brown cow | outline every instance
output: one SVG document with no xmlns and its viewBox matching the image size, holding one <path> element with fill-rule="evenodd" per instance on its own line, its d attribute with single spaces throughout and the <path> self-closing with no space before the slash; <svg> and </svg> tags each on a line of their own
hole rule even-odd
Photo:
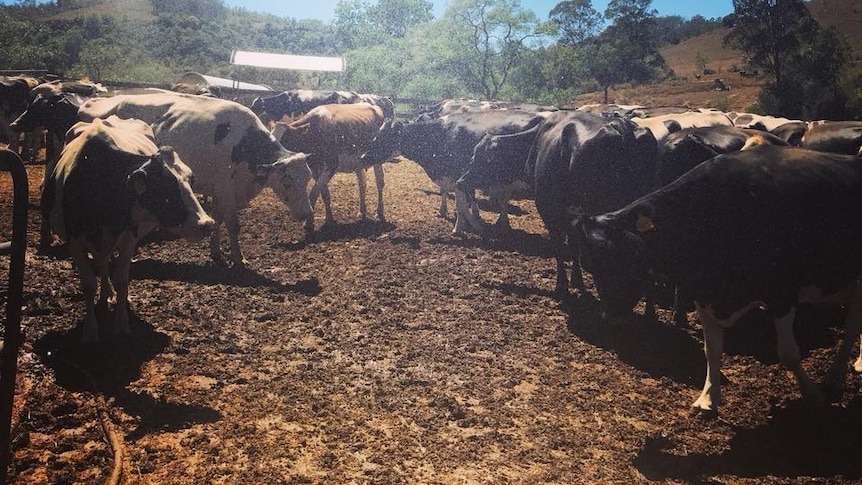
<svg viewBox="0 0 862 485">
<path fill-rule="evenodd" d="M 319 194 L 323 198 L 325 207 L 325 224 L 334 222 L 328 183 L 335 172 L 352 172 L 356 173 L 359 190 L 359 217 L 367 218 L 367 210 L 365 202 L 366 185 L 365 172 L 368 166 L 360 164 L 360 157 L 366 150 L 384 123 L 384 114 L 381 108 L 367 103 L 354 104 L 329 104 L 316 107 L 300 118 L 290 123 L 277 122 L 272 132 L 285 148 L 309 154 L 308 161 L 315 183 L 309 197 L 313 207 Z M 384 176 L 381 162 L 373 165 L 377 187 L 377 215 L 379 220 L 385 220 L 383 201 Z"/>
</svg>

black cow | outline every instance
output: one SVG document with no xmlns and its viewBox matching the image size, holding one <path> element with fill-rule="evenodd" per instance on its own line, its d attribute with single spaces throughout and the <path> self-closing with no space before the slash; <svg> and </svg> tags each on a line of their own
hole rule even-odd
<svg viewBox="0 0 862 485">
<path fill-rule="evenodd" d="M 799 301 L 816 302 L 831 296 L 849 305 L 847 326 L 843 341 L 825 378 L 831 390 L 840 390 L 844 382 L 847 362 L 862 325 L 862 286 L 857 284 L 862 270 L 862 253 L 857 249 L 862 233 L 859 209 L 862 204 L 862 162 L 857 157 L 766 145 L 719 156 L 701 164 L 671 184 L 614 212 L 584 219 L 573 229 L 581 236 L 586 269 L 592 272 L 604 312 L 615 316 L 629 312 L 657 276 L 680 282 L 693 295 L 704 333 L 707 374 L 702 394 L 693 404 L 694 411 L 710 416 L 715 415 L 720 399 L 720 368 L 724 330 L 748 311 L 761 305 L 775 321 L 780 361 L 795 374 L 804 396 L 820 400 L 823 396 L 801 368 L 799 349 L 792 334 L 795 306 Z"/>
<path fill-rule="evenodd" d="M 659 148 L 659 163 L 657 173 L 658 179 L 656 188 L 666 185 L 704 161 L 718 155 L 742 149 L 752 137 L 757 137 L 760 144 L 769 144 L 787 146 L 787 142 L 769 133 L 751 129 L 743 129 L 731 126 L 720 125 L 707 127 L 688 128 L 669 134 Z"/>
<path fill-rule="evenodd" d="M 54 82 L 41 84 L 31 90 L 31 98 L 28 108 L 9 125 L 14 133 L 29 133 L 42 128 L 47 131 L 46 156 L 46 164 L 42 184 L 44 186 L 51 174 L 65 143 L 66 132 L 78 121 L 77 116 L 79 107 L 87 100 L 97 96 L 105 89 L 96 84 L 79 82 Z M 40 246 L 44 248 L 51 245 L 51 236 L 47 221 L 42 220 L 40 234 Z"/>
<path fill-rule="evenodd" d="M 488 195 L 491 202 L 499 214 L 495 226 L 499 232 L 508 231 L 510 227 L 508 216 L 508 203 L 515 191 L 532 191 L 533 183 L 533 165 L 530 161 L 532 154 L 535 159 L 535 141 L 544 118 L 540 116 L 535 118 L 533 125 L 522 131 L 516 133 L 499 135 L 486 134 L 476 146 L 465 172 L 456 182 L 456 201 L 463 197 L 465 201 L 462 206 L 468 208 L 473 207 L 473 201 L 476 189 L 480 189 Z M 468 209 L 465 215 L 475 229 L 484 227 L 484 223 L 476 213 Z"/>
<path fill-rule="evenodd" d="M 819 123 L 811 123 L 801 139 L 800 147 L 813 150 L 851 155 L 862 156 L 862 121 L 826 121 Z"/>
<path fill-rule="evenodd" d="M 10 149 L 18 153 L 19 149 L 19 134 L 10 130 L 10 124 L 28 107 L 29 94 L 31 90 L 43 82 L 39 77 L 23 76 L 0 76 L 0 141 L 8 144 Z M 21 157 L 25 159 L 31 158 L 25 152 Z"/>
<path fill-rule="evenodd" d="M 106 304 L 116 288 L 115 332 L 129 333 L 128 308 L 128 269 L 138 241 L 155 227 L 161 227 L 190 240 L 202 239 L 212 231 L 215 222 L 203 211 L 191 188 L 191 171 L 170 147 L 157 147 L 153 140 L 153 132 L 147 124 L 138 120 L 123 120 L 114 116 L 105 120 L 97 119 L 91 123 L 79 122 L 69 131 L 70 139 L 43 190 L 42 201 L 43 216 L 62 240 L 68 242 L 71 255 L 80 274 L 86 305 L 83 334 L 83 340 L 90 343 L 99 339 L 94 300 L 97 291 L 96 270 L 101 276 L 100 302 Z M 90 261 L 88 253 L 93 255 L 94 265 Z M 109 278 L 109 265 L 113 268 Z"/>
<path fill-rule="evenodd" d="M 786 142 L 774 135 L 755 129 L 746 129 L 722 125 L 709 127 L 689 128 L 670 134 L 659 148 L 656 189 L 672 182 L 698 165 L 718 155 L 749 148 L 763 144 L 770 144 L 780 146 L 789 146 Z M 674 305 L 674 321 L 681 325 L 687 324 L 686 309 L 693 310 L 693 303 L 684 288 L 677 287 Z"/>
<path fill-rule="evenodd" d="M 363 164 L 368 165 L 379 164 L 398 155 L 402 155 L 420 165 L 432 181 L 441 188 L 441 202 L 438 214 L 442 217 L 448 217 L 447 197 L 454 188 L 455 181 L 463 174 L 476 146 L 485 134 L 502 134 L 519 132 L 533 125 L 543 116 L 534 112 L 517 110 L 489 110 L 472 112 L 457 112 L 440 118 L 409 123 L 394 122 L 386 123 L 363 157 Z M 462 215 L 466 208 L 456 206 L 456 221 L 454 233 L 460 234 L 467 230 L 468 221 Z"/>
<path fill-rule="evenodd" d="M 557 267 L 556 292 L 560 297 L 568 294 L 569 280 L 566 273 L 565 262 L 569 255 L 568 244 L 577 243 L 567 237 L 573 220 L 579 216 L 599 214 L 621 207 L 652 189 L 656 166 L 657 142 L 650 131 L 622 118 L 608 118 L 581 111 L 561 111 L 550 114 L 542 125 L 536 139 L 535 185 L 537 209 L 547 229 L 554 247 Z M 580 288 L 584 288 L 578 260 L 574 257 L 571 283 Z"/>
<path fill-rule="evenodd" d="M 802 121 L 790 121 L 769 130 L 770 133 L 780 138 L 792 146 L 800 146 L 802 138 L 805 134 L 808 128 L 809 123 Z"/>
</svg>

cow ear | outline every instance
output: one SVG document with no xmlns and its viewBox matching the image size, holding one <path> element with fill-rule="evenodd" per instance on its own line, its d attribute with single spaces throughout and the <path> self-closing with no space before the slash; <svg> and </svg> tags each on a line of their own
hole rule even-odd
<svg viewBox="0 0 862 485">
<path fill-rule="evenodd" d="M 165 146 L 167 145 L 159 147 L 159 155 L 161 159 L 164 163 L 168 163 L 174 160 L 175 149 L 171 146 Z"/>
<path fill-rule="evenodd" d="M 254 182 L 260 184 L 264 184 L 269 176 L 277 166 L 278 162 L 275 162 L 270 164 L 264 164 L 256 165 L 253 170 L 253 176 Z"/>
<path fill-rule="evenodd" d="M 148 190 L 147 181 L 147 173 L 142 169 L 144 168 L 139 168 L 130 174 L 127 179 L 127 186 L 133 189 L 137 196 L 142 196 Z"/>
</svg>

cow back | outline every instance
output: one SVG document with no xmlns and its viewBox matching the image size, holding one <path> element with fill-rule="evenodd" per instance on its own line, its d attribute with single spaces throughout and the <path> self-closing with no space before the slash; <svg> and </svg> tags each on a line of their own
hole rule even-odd
<svg viewBox="0 0 862 485">
<path fill-rule="evenodd" d="M 125 186 L 125 179 L 131 171 L 159 152 L 152 138 L 152 132 L 146 123 L 136 120 L 124 120 L 113 116 L 107 119 L 76 123 L 69 131 L 69 138 L 54 169 L 49 182 L 43 187 L 42 212 L 51 211 L 48 215 L 52 226 L 62 239 L 67 240 L 78 232 L 97 233 L 100 227 L 122 228 L 130 223 L 129 209 L 130 203 L 125 193 L 111 189 Z"/>
</svg>

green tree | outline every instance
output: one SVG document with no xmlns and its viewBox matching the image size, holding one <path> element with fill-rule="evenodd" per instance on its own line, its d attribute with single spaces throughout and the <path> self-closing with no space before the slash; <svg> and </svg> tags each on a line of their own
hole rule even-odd
<svg viewBox="0 0 862 485">
<path fill-rule="evenodd" d="M 738 49 L 744 53 L 747 63 L 760 68 L 773 75 L 777 86 L 782 89 L 786 63 L 793 53 L 799 51 L 803 36 L 812 34 L 815 24 L 802 0 L 733 0 L 734 12 L 725 18 L 725 25 L 730 29 L 724 40 L 725 44 Z"/>
<path fill-rule="evenodd" d="M 433 4 L 427 0 L 379 0 L 376 6 L 370 6 L 368 16 L 378 29 L 391 37 L 400 38 L 405 36 L 409 28 L 417 24 L 433 20 Z"/>
<path fill-rule="evenodd" d="M 607 104 L 609 100 L 609 89 L 616 84 L 620 84 L 629 80 L 628 70 L 623 64 L 627 56 L 624 53 L 625 48 L 622 41 L 611 41 L 597 42 L 585 47 L 581 52 L 586 71 L 599 85 L 603 93 L 603 103 Z"/>
<path fill-rule="evenodd" d="M 632 56 L 632 60 L 640 60 L 656 54 L 658 49 L 658 39 L 656 35 L 655 20 L 658 12 L 651 8 L 652 0 L 610 0 L 605 12 L 605 18 L 613 23 L 605 30 L 605 35 L 619 40 L 626 45 L 620 50 Z"/>
<path fill-rule="evenodd" d="M 373 25 L 369 14 L 370 4 L 363 0 L 340 0 L 336 6 L 333 23 L 337 29 L 338 44 L 342 49 L 349 50 L 372 46 L 380 43 L 383 39 Z"/>
<path fill-rule="evenodd" d="M 84 72 L 81 74 L 97 81 L 105 79 L 104 75 L 110 73 L 109 79 L 117 79 L 116 74 L 119 74 L 115 68 L 117 64 L 123 57 L 121 51 L 117 48 L 116 44 L 104 38 L 100 38 L 89 42 L 82 48 L 79 61 L 77 67 Z"/>
<path fill-rule="evenodd" d="M 734 0 L 734 13 L 724 19 L 730 30 L 724 42 L 743 51 L 747 62 L 772 75 L 773 81 L 765 87 L 760 94 L 758 103 L 761 110 L 770 114 L 798 118 L 836 117 L 841 115 L 847 100 L 841 86 L 841 73 L 851 60 L 849 44 L 834 28 L 823 29 L 812 17 L 802 0 Z"/>
<path fill-rule="evenodd" d="M 603 16 L 593 8 L 590 0 L 566 0 L 559 3 L 550 11 L 549 18 L 556 26 L 560 35 L 560 43 L 570 45 L 578 45 L 598 34 L 603 23 Z"/>
<path fill-rule="evenodd" d="M 534 12 L 522 8 L 519 0 L 456 0 L 446 11 L 443 18 L 448 30 L 447 41 L 462 47 L 454 65 L 456 75 L 464 81 L 470 89 L 479 93 L 486 99 L 496 99 L 503 86 L 507 83 L 509 76 L 528 47 L 528 42 L 542 38 L 539 22 Z"/>
</svg>

